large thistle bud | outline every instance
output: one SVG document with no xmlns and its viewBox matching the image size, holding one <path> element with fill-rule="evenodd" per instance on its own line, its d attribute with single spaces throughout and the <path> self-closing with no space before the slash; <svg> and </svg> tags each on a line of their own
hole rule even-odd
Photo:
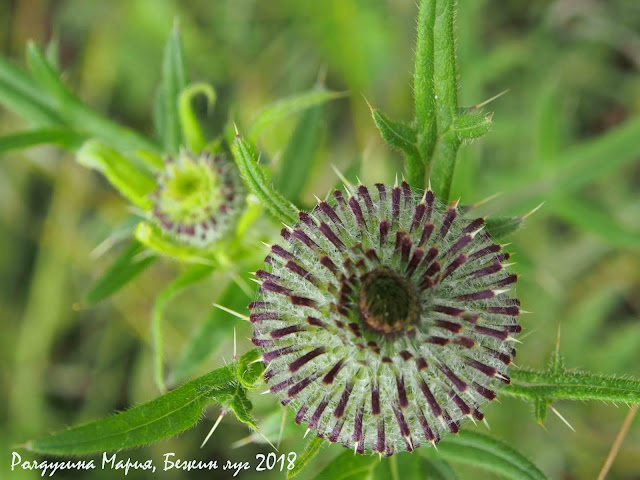
<svg viewBox="0 0 640 480">
<path fill-rule="evenodd" d="M 299 224 L 283 230 L 284 245 L 274 245 L 265 260 L 266 268 L 255 273 L 261 284 L 258 297 L 250 306 L 254 331 L 253 342 L 262 350 L 267 369 L 264 375 L 273 394 L 295 411 L 295 419 L 331 442 L 338 442 L 360 453 L 375 451 L 386 455 L 413 449 L 423 442 L 435 445 L 445 433 L 458 433 L 460 421 L 468 417 L 483 419 L 479 406 L 493 399 L 499 382 L 509 383 L 507 368 L 515 354 L 511 341 L 521 328 L 517 321 L 520 310 L 518 300 L 507 294 L 518 277 L 506 270 L 507 253 L 483 230 L 484 219 L 466 220 L 460 217 L 456 203 L 445 208 L 430 191 L 417 196 L 404 181 L 401 186 L 387 187 L 378 183 L 371 191 L 361 184 L 354 193 L 335 191 L 330 202 L 321 201 L 309 215 L 301 211 Z"/>
</svg>

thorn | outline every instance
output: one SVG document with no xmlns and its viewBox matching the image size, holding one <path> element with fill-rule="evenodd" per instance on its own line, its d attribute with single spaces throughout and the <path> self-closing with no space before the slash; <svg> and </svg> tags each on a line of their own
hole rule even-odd
<svg viewBox="0 0 640 480">
<path fill-rule="evenodd" d="M 270 389 L 269 389 L 265 391 L 260 393 L 260 395 L 264 395 L 272 392 L 270 392 Z"/>
<path fill-rule="evenodd" d="M 398 186 L 398 176 L 396 172 L 395 179 L 394 188 L 397 188 Z"/>
<path fill-rule="evenodd" d="M 502 288 L 504 289 L 499 289 L 493 290 L 494 295 L 497 296 L 504 293 L 508 292 L 512 289 L 508 288 Z"/>
<path fill-rule="evenodd" d="M 471 210 L 487 203 L 493 200 L 502 195 L 502 192 L 497 192 L 479 201 L 472 204 L 466 206 L 467 210 Z"/>
<path fill-rule="evenodd" d="M 569 427 L 573 432 L 577 432 L 576 431 L 572 426 L 553 406 L 554 405 L 549 404 L 549 408 Z"/>
<path fill-rule="evenodd" d="M 438 451 L 437 445 L 435 441 L 436 440 L 431 440 L 430 442 L 435 450 Z"/>
<path fill-rule="evenodd" d="M 271 245 L 269 245 L 269 244 L 265 242 L 260 242 L 269 249 L 271 249 Z"/>
<path fill-rule="evenodd" d="M 261 286 L 262 286 L 262 282 L 257 279 L 255 279 L 251 278 L 250 281 L 252 281 Z"/>
<path fill-rule="evenodd" d="M 237 359 L 237 342 L 236 329 L 234 326 L 233 333 L 233 361 L 235 362 Z"/>
<path fill-rule="evenodd" d="M 314 194 L 313 195 L 313 196 L 317 202 L 317 203 L 321 203 L 322 201 L 321 199 Z"/>
<path fill-rule="evenodd" d="M 493 375 L 496 377 L 504 381 L 505 381 L 509 380 L 505 376 L 498 372 L 497 372 Z"/>
<path fill-rule="evenodd" d="M 467 417 L 475 424 L 473 425 L 477 427 L 477 422 L 474 417 L 470 414 L 468 414 Z"/>
<path fill-rule="evenodd" d="M 428 182 L 428 186 L 427 191 L 432 191 L 431 181 L 429 178 Z"/>
<path fill-rule="evenodd" d="M 470 107 L 469 107 L 468 111 L 472 111 L 476 109 L 480 108 L 488 104 L 497 99 L 505 94 L 510 90 L 508 89 L 505 90 L 484 101 L 474 106 Z"/>
<path fill-rule="evenodd" d="M 546 427 L 542 421 L 538 422 L 537 422 L 543 430 L 547 433 L 549 433 L 548 429 Z"/>
<path fill-rule="evenodd" d="M 251 365 L 255 363 L 264 362 L 264 360 L 262 356 L 257 359 L 253 361 L 252 361 L 247 365 Z M 246 339 L 250 340 L 252 339 L 248 338 Z"/>
<path fill-rule="evenodd" d="M 356 180 L 357 180 L 359 185 L 363 185 L 363 182 L 358 178 L 360 177 L 356 176 Z"/>
<path fill-rule="evenodd" d="M 521 219 L 518 220 L 523 221 L 530 216 L 540 209 L 544 204 L 546 202 L 542 202 L 536 207 L 521 217 L 519 218 Z"/>
<path fill-rule="evenodd" d="M 378 452 L 379 458 L 380 463 L 382 460 L 382 453 L 380 452 Z"/>
<path fill-rule="evenodd" d="M 222 420 L 226 413 L 226 411 L 222 410 L 216 421 L 199 448 L 203 448 L 214 432 L 215 431 Z"/>
<path fill-rule="evenodd" d="M 458 199 L 451 203 L 450 207 L 457 209 L 461 198 L 458 198 Z"/>
<path fill-rule="evenodd" d="M 357 453 L 357 448 L 359 444 L 359 442 L 355 442 L 354 445 L 354 457 Z"/>
<path fill-rule="evenodd" d="M 284 227 L 291 232 L 293 231 L 293 228 L 292 227 L 288 225 L 283 222 L 281 222 Z"/>
<path fill-rule="evenodd" d="M 511 341 L 515 343 L 522 344 L 522 342 L 521 341 L 510 336 L 506 336 L 508 337 L 504 340 L 507 341 Z"/>
<path fill-rule="evenodd" d="M 406 180 L 404 176 L 404 173 L 401 173 L 401 177 L 403 182 L 406 182 Z"/>
<path fill-rule="evenodd" d="M 556 355 L 559 355 L 560 347 L 561 329 L 561 325 L 559 322 L 558 327 L 556 343 L 556 352 L 555 350 Z"/>
<path fill-rule="evenodd" d="M 363 92 L 361 92 L 361 94 L 367 105 L 370 110 L 371 114 L 372 112 L 373 114 L 374 108 L 370 103 L 365 96 Z"/>
<path fill-rule="evenodd" d="M 350 192 L 348 193 L 352 194 L 351 190 L 353 189 L 353 186 L 333 163 L 331 166 L 334 171 L 338 177 L 343 183 L 345 187 Z"/>
<path fill-rule="evenodd" d="M 226 312 L 236 317 L 246 321 L 250 322 L 250 318 L 249 317 L 235 311 L 223 306 L 216 303 L 211 304 L 217 308 Z M 235 329 L 234 331 L 234 345 L 235 343 Z"/>
<path fill-rule="evenodd" d="M 279 452 L 275 445 L 273 445 L 271 441 L 265 436 L 259 428 L 255 427 L 255 431 L 273 448 L 276 452 Z"/>
<path fill-rule="evenodd" d="M 234 122 L 233 124 L 234 126 L 236 137 L 237 138 L 241 137 L 240 136 L 238 128 L 236 123 Z"/>
<path fill-rule="evenodd" d="M 233 443 L 232 442 L 231 448 L 234 449 L 242 447 L 247 445 L 253 442 L 254 438 L 253 434 L 252 434 L 237 441 Z"/>
<path fill-rule="evenodd" d="M 282 418 L 280 426 L 280 428 L 276 445 L 279 447 L 280 445 L 284 430 L 285 423 L 287 415 L 288 409 L 283 407 L 282 412 Z"/>
<path fill-rule="evenodd" d="M 413 443 L 411 437 L 412 436 L 409 436 L 405 437 L 405 438 L 409 444 L 411 448 L 412 452 L 415 449 L 413 445 Z"/>
<path fill-rule="evenodd" d="M 306 437 L 311 430 L 312 429 L 307 428 L 307 429 L 304 435 L 303 434 L 303 438 L 307 438 Z"/>
<path fill-rule="evenodd" d="M 489 430 L 490 432 L 491 428 L 488 421 L 487 420 L 486 418 L 487 417 L 483 418 L 483 422 L 488 430 Z"/>
</svg>

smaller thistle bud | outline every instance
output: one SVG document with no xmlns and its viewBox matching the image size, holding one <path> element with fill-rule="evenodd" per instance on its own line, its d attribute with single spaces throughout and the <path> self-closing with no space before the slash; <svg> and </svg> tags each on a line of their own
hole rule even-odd
<svg viewBox="0 0 640 480">
<path fill-rule="evenodd" d="M 232 228 L 243 210 L 245 194 L 242 183 L 235 165 L 221 156 L 204 152 L 197 156 L 189 152 L 183 151 L 176 157 L 168 157 L 165 161 L 165 168 L 157 178 L 158 188 L 151 194 L 154 201 L 152 216 L 164 233 L 171 236 L 180 242 L 200 248 L 208 247 L 219 239 Z"/>
<path fill-rule="evenodd" d="M 261 284 L 258 297 L 249 307 L 254 328 L 253 343 L 260 348 L 267 367 L 264 375 L 272 393 L 295 412 L 295 422 L 304 423 L 320 437 L 343 445 L 359 453 L 376 452 L 386 455 L 413 449 L 422 443 L 434 445 L 446 434 L 459 432 L 459 422 L 467 418 L 484 419 L 479 407 L 495 398 L 499 383 L 509 383 L 507 368 L 515 354 L 511 341 L 518 332 L 519 301 L 508 293 L 518 277 L 507 271 L 508 254 L 483 230 L 484 219 L 467 220 L 460 216 L 456 205 L 443 206 L 430 190 L 419 196 L 404 181 L 401 186 L 389 187 L 379 184 L 371 190 L 360 184 L 355 193 L 335 191 L 332 200 L 320 202 L 311 213 L 300 212 L 298 224 L 282 231 L 283 245 L 273 245 L 264 269 L 255 273 Z"/>
</svg>

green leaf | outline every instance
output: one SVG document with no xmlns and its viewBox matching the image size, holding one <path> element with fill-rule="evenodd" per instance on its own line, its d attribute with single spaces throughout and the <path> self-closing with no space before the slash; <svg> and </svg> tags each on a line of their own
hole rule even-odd
<svg viewBox="0 0 640 480">
<path fill-rule="evenodd" d="M 49 96 L 24 72 L 0 57 L 0 103 L 8 109 L 21 116 L 34 126 L 63 126 L 64 122 L 56 111 L 56 102 Z"/>
<path fill-rule="evenodd" d="M 432 449 L 424 449 L 424 453 L 453 462 L 463 463 L 478 467 L 512 480 L 543 480 L 547 478 L 531 461 L 505 443 L 489 436 L 470 431 L 463 431 L 458 435 L 449 435 L 445 437 L 438 443 L 437 452 Z"/>
<path fill-rule="evenodd" d="M 169 236 L 164 234 L 158 227 L 147 222 L 140 222 L 137 226 L 135 232 L 135 238 L 148 248 L 160 254 L 168 256 L 187 263 L 197 263 L 205 265 L 216 266 L 217 262 L 213 252 L 182 244 L 179 243 Z"/>
<path fill-rule="evenodd" d="M 78 131 L 100 139 L 124 151 L 139 149 L 157 150 L 157 145 L 132 130 L 123 127 L 101 116 L 83 104 L 61 81 L 58 74 L 35 44 L 31 42 L 27 46 L 27 62 L 35 80 L 45 91 L 48 97 L 45 97 L 57 115 L 62 119 L 64 124 Z"/>
<path fill-rule="evenodd" d="M 213 371 L 147 403 L 112 416 L 85 425 L 74 427 L 59 433 L 27 442 L 24 446 L 30 451 L 52 455 L 79 455 L 105 451 L 126 449 L 150 443 L 179 433 L 193 426 L 201 417 L 203 408 L 210 403 L 221 403 L 224 409 L 235 411 L 244 423 L 253 423 L 249 416 L 250 404 L 243 389 L 236 380 L 235 364 L 230 364 Z"/>
<path fill-rule="evenodd" d="M 146 269 L 156 258 L 152 255 L 144 255 L 144 247 L 138 242 L 132 239 L 115 261 L 95 283 L 91 287 L 84 297 L 84 301 L 87 305 L 91 305 L 107 298 L 116 292 Z"/>
<path fill-rule="evenodd" d="M 163 318 L 166 307 L 169 302 L 173 297 L 184 289 L 202 280 L 210 275 L 214 271 L 214 266 L 196 264 L 189 267 L 176 279 L 159 293 L 155 300 L 152 315 L 151 329 L 154 354 L 154 376 L 156 384 L 162 393 L 166 390 L 164 374 L 164 356 L 162 328 Z"/>
<path fill-rule="evenodd" d="M 272 187 L 267 183 L 265 175 L 260 166 L 249 144 L 237 133 L 232 149 L 233 155 L 242 177 L 247 187 L 273 215 L 281 221 L 291 225 L 295 224 L 298 220 L 298 209 Z"/>
<path fill-rule="evenodd" d="M 216 101 L 216 91 L 211 85 L 204 83 L 195 83 L 182 90 L 179 99 L 179 117 L 182 131 L 186 144 L 191 152 L 198 154 L 204 149 L 207 143 L 199 121 L 193 110 L 193 99 L 199 95 L 204 95 L 207 100 L 207 109 L 210 113 Z"/>
<path fill-rule="evenodd" d="M 406 152 L 417 153 L 416 143 L 417 139 L 415 130 L 410 126 L 391 120 L 379 110 L 370 107 L 372 116 L 375 124 L 385 141 L 391 146 Z"/>
<path fill-rule="evenodd" d="M 292 202 L 296 202 L 309 177 L 314 158 L 320 139 L 322 129 L 323 109 L 320 105 L 309 109 L 303 113 L 287 145 L 281 158 L 277 175 L 274 181 L 274 188 Z"/>
<path fill-rule="evenodd" d="M 286 476 L 287 480 L 297 476 L 306 466 L 319 452 L 322 447 L 327 443 L 324 439 L 314 436 L 306 445 L 303 451 L 297 456 L 294 468 L 288 471 Z"/>
<path fill-rule="evenodd" d="M 574 400 L 594 400 L 640 404 L 640 381 L 612 376 L 600 376 L 588 372 L 570 371 L 563 371 L 558 373 L 521 368 L 510 371 L 512 384 L 501 389 L 501 393 L 509 396 L 521 398 L 534 402 L 539 401 L 550 402 L 563 399 Z"/>
<path fill-rule="evenodd" d="M 163 102 L 161 112 L 163 117 L 160 123 L 162 130 L 160 134 L 164 147 L 165 152 L 176 154 L 183 143 L 179 114 L 179 97 L 182 91 L 187 87 L 188 79 L 177 20 L 170 34 L 165 49 L 162 70 L 162 82 L 161 89 Z"/>
<path fill-rule="evenodd" d="M 456 117 L 453 124 L 453 127 L 458 137 L 461 141 L 477 139 L 487 133 L 492 128 L 492 118 L 493 114 L 463 114 Z"/>
<path fill-rule="evenodd" d="M 279 100 L 261 110 L 255 118 L 249 130 L 248 139 L 253 143 L 263 131 L 275 123 L 288 116 L 317 105 L 320 105 L 329 101 L 344 96 L 339 92 L 334 92 L 316 88 L 312 90 Z"/>
<path fill-rule="evenodd" d="M 399 122 L 395 122 L 391 120 L 378 110 L 370 106 L 373 119 L 376 126 L 387 144 L 404 152 L 408 183 L 420 187 L 424 186 L 426 168 L 417 147 L 417 139 L 415 130 L 409 126 Z"/>
<path fill-rule="evenodd" d="M 50 127 L 18 133 L 2 137 L 0 137 L 0 154 L 15 150 L 25 149 L 45 144 L 53 144 L 67 149 L 74 150 L 78 149 L 87 138 L 87 137 L 77 133 L 73 130 L 59 127 Z"/>
<path fill-rule="evenodd" d="M 145 210 L 149 210 L 153 204 L 147 195 L 156 189 L 156 182 L 152 175 L 139 169 L 129 160 L 116 150 L 96 140 L 88 140 L 77 153 L 77 162 L 84 166 L 100 171 L 118 191 L 135 205 Z"/>
<path fill-rule="evenodd" d="M 322 470 L 314 479 L 317 480 L 324 480 L 328 479 L 335 480 L 359 480 L 366 479 L 378 465 L 380 461 L 377 457 L 372 456 L 356 455 L 350 451 L 346 451 L 337 457 Z"/>
<path fill-rule="evenodd" d="M 518 230 L 524 222 L 524 217 L 504 217 L 499 217 L 487 218 L 485 221 L 485 227 L 488 233 L 495 239 L 501 239 Z"/>
<path fill-rule="evenodd" d="M 515 209 L 519 208 L 535 199 L 548 198 L 557 195 L 562 198 L 598 179 L 606 178 L 607 174 L 618 170 L 624 165 L 637 159 L 640 152 L 640 115 L 636 115 L 621 125 L 608 130 L 605 134 L 584 141 L 557 153 L 558 158 L 544 163 L 558 167 L 551 170 L 546 170 L 538 178 L 530 179 L 531 175 L 527 174 L 517 179 L 509 178 L 508 183 L 511 187 L 511 193 L 501 196 L 494 204 L 496 208 L 506 208 Z"/>
<path fill-rule="evenodd" d="M 640 232 L 634 232 L 629 230 L 619 223 L 613 214 L 605 211 L 599 206 L 587 201 L 586 199 L 568 195 L 552 199 L 554 200 L 548 203 L 551 212 L 568 222 L 584 231 L 592 233 L 596 235 L 606 242 L 616 247 L 638 249 L 640 248 Z"/>
<path fill-rule="evenodd" d="M 203 364 L 222 343 L 233 336 L 233 328 L 237 323 L 237 319 L 228 313 L 217 308 L 212 308 L 207 317 L 199 323 L 197 328 L 193 333 L 182 353 L 169 375 L 168 384 L 179 383 L 192 374 L 197 367 Z M 251 298 L 233 281 L 215 302 L 242 314 L 247 314 L 247 305 Z"/>
</svg>

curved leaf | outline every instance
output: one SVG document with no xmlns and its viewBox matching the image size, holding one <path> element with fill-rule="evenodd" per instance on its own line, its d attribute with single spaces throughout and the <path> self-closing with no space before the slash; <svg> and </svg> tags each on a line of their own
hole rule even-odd
<svg viewBox="0 0 640 480">
<path fill-rule="evenodd" d="M 464 431 L 457 435 L 448 435 L 439 443 L 437 453 L 431 449 L 426 451 L 429 455 L 436 455 L 452 462 L 464 463 L 479 467 L 491 472 L 502 475 L 511 480 L 544 480 L 548 478 L 528 459 L 505 443 L 489 436 L 469 431 Z"/>
<path fill-rule="evenodd" d="M 45 144 L 54 144 L 63 148 L 76 149 L 80 147 L 87 137 L 77 133 L 71 129 L 61 128 L 44 128 L 40 129 L 27 131 L 5 136 L 0 138 L 0 154 L 15 150 L 25 149 Z"/>
<path fill-rule="evenodd" d="M 355 455 L 350 451 L 346 451 L 337 457 L 322 470 L 313 480 L 324 480 L 328 479 L 335 480 L 362 480 L 368 478 L 379 464 L 381 460 L 376 456 Z"/>
<path fill-rule="evenodd" d="M 239 414 L 241 421 L 255 427 L 249 415 L 251 405 L 242 386 L 238 382 L 235 364 L 230 364 L 213 371 L 147 403 L 123 412 L 85 425 L 74 427 L 59 433 L 27 442 L 24 447 L 30 451 L 53 455 L 79 455 L 104 451 L 125 449 L 150 443 L 179 433 L 193 426 L 201 416 L 203 407 L 212 402 L 223 404 L 223 409 L 229 409 Z"/>
<path fill-rule="evenodd" d="M 309 91 L 288 97 L 277 101 L 261 110 L 257 115 L 250 127 L 248 137 L 251 142 L 255 141 L 262 131 L 269 127 L 276 122 L 287 116 L 311 107 L 325 103 L 329 101 L 345 95 L 343 93 L 324 90 L 325 89 L 316 88 Z"/>
<path fill-rule="evenodd" d="M 288 471 L 286 476 L 287 480 L 297 476 L 318 453 L 322 447 L 326 444 L 326 440 L 318 437 L 314 436 L 306 445 L 303 451 L 298 456 L 296 459 L 294 468 Z"/>
<path fill-rule="evenodd" d="M 144 255 L 144 247 L 137 240 L 132 240 L 114 262 L 96 282 L 92 286 L 86 294 L 84 300 L 86 304 L 91 305 L 109 297 L 146 269 L 156 258 L 151 255 Z"/>
</svg>

